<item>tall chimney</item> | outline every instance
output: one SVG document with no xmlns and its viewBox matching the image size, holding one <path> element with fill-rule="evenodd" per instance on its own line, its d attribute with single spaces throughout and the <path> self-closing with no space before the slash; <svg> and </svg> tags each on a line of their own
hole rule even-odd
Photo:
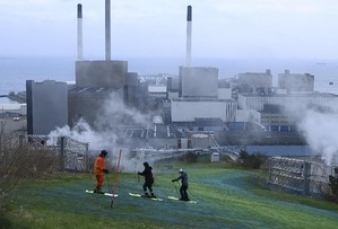
<svg viewBox="0 0 338 229">
<path fill-rule="evenodd" d="M 105 51 L 106 61 L 111 60 L 111 2 L 110 0 L 106 0 L 105 3 Z"/>
<path fill-rule="evenodd" d="M 191 63 L 191 41 L 192 21 L 192 7 L 189 5 L 187 8 L 187 29 L 186 52 L 186 66 L 189 67 L 190 67 Z"/>
<path fill-rule="evenodd" d="M 77 17 L 78 21 L 77 26 L 78 26 L 77 31 L 77 46 L 78 52 L 77 59 L 79 60 L 83 60 L 83 35 L 82 26 L 83 28 L 82 21 L 82 6 L 83 5 L 79 4 L 77 6 Z"/>
</svg>

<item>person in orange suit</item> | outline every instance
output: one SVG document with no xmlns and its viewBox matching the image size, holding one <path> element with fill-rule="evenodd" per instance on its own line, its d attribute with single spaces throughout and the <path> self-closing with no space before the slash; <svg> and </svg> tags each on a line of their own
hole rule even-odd
<svg viewBox="0 0 338 229">
<path fill-rule="evenodd" d="M 94 165 L 94 173 L 96 180 L 96 189 L 93 191 L 96 193 L 103 193 L 101 189 L 103 185 L 104 181 L 104 174 L 107 174 L 108 172 L 108 171 L 105 167 L 105 159 L 108 153 L 106 150 L 102 150 L 100 154 L 96 159 Z"/>
</svg>

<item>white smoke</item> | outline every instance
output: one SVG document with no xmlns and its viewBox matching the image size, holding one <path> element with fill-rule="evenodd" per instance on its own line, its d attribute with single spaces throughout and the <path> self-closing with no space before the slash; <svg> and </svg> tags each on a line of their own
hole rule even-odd
<svg viewBox="0 0 338 229">
<path fill-rule="evenodd" d="M 327 165 L 332 165 L 332 159 L 338 156 L 338 135 L 336 132 L 338 129 L 338 116 L 337 112 L 323 112 L 316 110 L 311 109 L 305 112 L 300 120 L 299 127 L 300 131 L 302 131 L 309 145 L 313 151 L 321 154 L 321 157 Z"/>
<path fill-rule="evenodd" d="M 135 108 L 126 107 L 124 103 L 120 97 L 117 93 L 111 93 L 109 98 L 105 102 L 102 107 L 102 109 L 98 115 L 97 114 L 97 119 L 95 123 L 95 126 L 100 129 L 108 129 L 106 128 L 114 129 L 118 126 L 122 124 L 134 124 L 147 126 L 149 124 L 149 120 L 147 116 L 142 114 Z"/>
<path fill-rule="evenodd" d="M 61 128 L 57 128 L 51 132 L 48 136 L 49 140 L 47 141 L 47 145 L 56 145 L 55 139 L 61 136 L 65 136 L 84 143 L 89 143 L 89 151 L 98 151 L 102 149 L 111 149 L 113 144 L 114 144 L 117 137 L 113 132 L 98 132 L 93 130 L 86 121 L 82 117 L 72 129 L 67 125 Z"/>
<path fill-rule="evenodd" d="M 67 125 L 61 128 L 56 128 L 55 130 L 51 131 L 48 137 L 47 145 L 57 145 L 56 139 L 61 136 L 69 137 L 73 139 L 84 143 L 88 143 L 89 151 L 94 156 L 103 149 L 107 149 L 108 153 L 107 162 L 113 166 L 118 164 L 118 158 L 120 149 L 124 148 L 122 152 L 121 163 L 121 170 L 135 172 L 143 162 L 143 158 L 129 158 L 129 151 L 128 146 L 122 146 L 116 141 L 124 134 L 120 126 L 124 124 L 149 125 L 148 118 L 144 115 L 143 115 L 135 109 L 126 107 L 123 103 L 122 99 L 116 94 L 112 93 L 102 106 L 102 109 L 98 112 L 94 129 L 82 118 L 77 122 L 73 128 L 71 128 Z"/>
</svg>

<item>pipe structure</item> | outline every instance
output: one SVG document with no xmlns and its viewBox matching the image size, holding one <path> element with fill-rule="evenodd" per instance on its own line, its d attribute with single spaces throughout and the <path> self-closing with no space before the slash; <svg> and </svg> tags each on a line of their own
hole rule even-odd
<svg viewBox="0 0 338 229">
<path fill-rule="evenodd" d="M 187 33 L 186 42 L 186 66 L 189 67 L 191 66 L 191 42 L 192 24 L 192 7 L 189 5 L 187 8 L 187 26 L 186 35 Z"/>
<path fill-rule="evenodd" d="M 106 61 L 112 60 L 111 59 L 111 1 L 109 0 L 105 0 L 105 56 Z"/>
<path fill-rule="evenodd" d="M 77 53 L 78 51 L 77 59 L 79 60 L 83 60 L 83 32 L 82 27 L 83 29 L 82 16 L 82 6 L 83 5 L 79 4 L 77 6 Z"/>
</svg>

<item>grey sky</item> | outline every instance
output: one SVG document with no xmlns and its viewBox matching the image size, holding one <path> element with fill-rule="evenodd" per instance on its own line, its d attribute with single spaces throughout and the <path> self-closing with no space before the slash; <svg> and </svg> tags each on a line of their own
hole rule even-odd
<svg viewBox="0 0 338 229">
<path fill-rule="evenodd" d="M 189 0 L 112 0 L 112 59 L 123 57 L 181 57 L 185 55 L 186 28 L 186 9 L 189 4 L 193 7 L 192 36 L 192 57 L 212 57 L 235 58 L 239 57 L 264 58 L 338 58 L 338 51 L 338 1 L 332 0 Z M 104 0 L 0 0 L 0 56 L 37 55 L 70 56 L 77 56 L 77 21 L 76 8 L 78 3 L 82 3 L 83 9 L 84 56 L 88 59 L 100 57 L 104 58 Z"/>
</svg>

